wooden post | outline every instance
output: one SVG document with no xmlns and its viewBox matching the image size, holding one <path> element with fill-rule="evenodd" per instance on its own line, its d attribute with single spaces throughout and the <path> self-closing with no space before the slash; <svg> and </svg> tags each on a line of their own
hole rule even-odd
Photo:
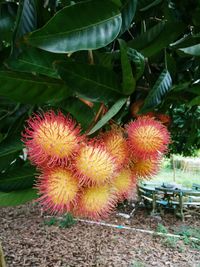
<svg viewBox="0 0 200 267">
<path fill-rule="evenodd" d="M 3 250 L 0 242 L 0 267 L 6 267 L 5 258 L 4 260 Z"/>
<path fill-rule="evenodd" d="M 175 174 L 176 176 L 175 169 L 175 163 L 173 153 L 171 156 L 172 161 L 173 173 L 173 180 L 175 183 Z"/>
</svg>

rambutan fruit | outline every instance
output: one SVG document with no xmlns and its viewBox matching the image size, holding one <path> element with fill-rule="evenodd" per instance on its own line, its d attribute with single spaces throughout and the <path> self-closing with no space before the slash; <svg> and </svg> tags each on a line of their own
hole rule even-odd
<svg viewBox="0 0 200 267">
<path fill-rule="evenodd" d="M 113 192 L 112 192 L 111 188 L 109 184 L 104 184 L 106 185 L 97 186 L 86 188 L 83 190 L 78 203 L 78 213 L 79 215 L 88 217 L 92 219 L 96 219 L 105 218 L 111 213 L 114 208 L 117 201 L 117 199 Z"/>
<path fill-rule="evenodd" d="M 115 158 L 118 165 L 123 167 L 128 161 L 129 155 L 128 146 L 126 140 L 123 136 L 123 132 L 121 130 L 117 129 L 113 129 L 113 130 L 107 132 L 102 135 L 102 138 L 105 144 L 106 148 L 111 155 Z"/>
<path fill-rule="evenodd" d="M 144 103 L 144 100 L 140 99 L 136 101 L 131 104 L 131 108 L 130 112 L 131 110 L 131 114 L 133 117 L 137 117 L 138 115 L 139 110 L 140 110 Z"/>
<path fill-rule="evenodd" d="M 136 185 L 136 177 L 130 169 L 131 168 L 123 168 L 114 179 L 112 183 L 112 185 L 116 195 L 117 195 L 120 200 L 122 200 L 128 198 L 131 194 L 133 189 Z"/>
<path fill-rule="evenodd" d="M 134 121 L 129 123 L 126 127 L 127 132 L 128 136 L 128 141 L 130 153 L 136 156 L 136 158 L 146 159 L 152 157 L 156 157 L 161 153 L 165 152 L 170 141 L 170 136 L 168 131 L 166 127 L 158 121 L 153 118 L 151 118 L 147 116 L 143 116 L 138 118 L 138 119 Z"/>
<path fill-rule="evenodd" d="M 99 185 L 103 184 L 113 178 L 118 168 L 114 157 L 108 153 L 108 152 L 105 147 L 98 142 L 90 142 L 87 144 L 83 145 L 78 154 L 75 160 L 74 166 L 78 176 L 81 182 L 81 184 L 94 185 Z"/>
<path fill-rule="evenodd" d="M 165 114 L 157 114 L 156 118 L 162 122 L 163 124 L 168 125 L 171 123 L 171 119 L 169 115 Z"/>
<path fill-rule="evenodd" d="M 37 182 L 36 187 L 39 191 L 40 196 L 38 200 L 44 208 L 44 210 L 48 210 L 53 214 L 57 213 L 61 214 L 65 212 L 69 212 L 72 208 L 76 201 L 78 195 L 79 185 L 78 179 L 73 174 L 72 170 L 66 168 L 60 167 L 56 167 L 44 170 Z"/>
<path fill-rule="evenodd" d="M 145 179 L 149 179 L 153 176 L 157 174 L 160 168 L 161 162 L 161 157 L 159 157 L 157 158 L 139 159 L 133 159 L 130 164 L 131 171 L 139 178 Z"/>
<path fill-rule="evenodd" d="M 69 159 L 74 153 L 78 151 L 80 142 L 85 138 L 80 135 L 80 127 L 71 119 L 69 115 L 66 117 L 60 112 L 56 115 L 53 110 L 48 112 L 41 114 L 36 114 L 29 118 L 27 122 L 28 126 L 25 131 L 22 135 L 23 136 L 22 140 L 25 144 L 28 150 L 29 157 L 33 164 L 41 166 L 45 166 L 52 167 L 56 165 L 66 165 Z"/>
</svg>

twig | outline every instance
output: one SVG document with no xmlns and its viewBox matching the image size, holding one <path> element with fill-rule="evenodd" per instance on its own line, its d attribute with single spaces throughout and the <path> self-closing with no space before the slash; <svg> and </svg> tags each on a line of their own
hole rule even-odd
<svg viewBox="0 0 200 267">
<path fill-rule="evenodd" d="M 6 267 L 5 259 L 4 258 L 3 250 L 0 242 L 0 267 Z"/>
<path fill-rule="evenodd" d="M 98 120 L 104 109 L 104 103 L 102 103 L 96 115 L 88 128 L 86 132 L 86 134 L 90 132 L 90 131 L 96 123 Z"/>
<path fill-rule="evenodd" d="M 88 50 L 89 63 L 90 65 L 94 65 L 94 59 L 92 50 Z"/>
</svg>

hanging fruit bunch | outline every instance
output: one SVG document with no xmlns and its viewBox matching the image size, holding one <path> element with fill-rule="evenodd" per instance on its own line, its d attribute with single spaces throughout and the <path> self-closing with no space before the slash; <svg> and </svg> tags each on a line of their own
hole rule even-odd
<svg viewBox="0 0 200 267">
<path fill-rule="evenodd" d="M 22 139 L 28 151 L 29 158 L 32 164 L 36 165 L 40 174 L 37 178 L 36 186 L 39 196 L 38 200 L 44 209 L 54 214 L 57 213 L 62 214 L 67 212 L 71 212 L 76 216 L 82 216 L 95 219 L 104 218 L 112 212 L 118 202 L 127 198 L 131 195 L 136 184 L 139 179 L 146 179 L 156 174 L 159 168 L 161 159 L 166 150 L 170 140 L 169 132 L 165 126 L 154 118 L 147 116 L 142 116 L 122 127 L 116 126 L 109 131 L 102 133 L 95 138 L 89 138 L 85 135 L 81 133 L 81 127 L 71 118 L 69 114 L 66 116 L 60 112 L 56 113 L 51 110 L 47 112 L 35 114 L 27 120 L 27 125 L 22 135 Z"/>
</svg>

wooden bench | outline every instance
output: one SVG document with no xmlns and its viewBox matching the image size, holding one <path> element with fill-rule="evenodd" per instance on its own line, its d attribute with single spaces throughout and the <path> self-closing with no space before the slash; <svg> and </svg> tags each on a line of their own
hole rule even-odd
<svg viewBox="0 0 200 267">
<path fill-rule="evenodd" d="M 150 203 L 152 206 L 152 214 L 156 213 L 158 208 L 162 208 L 162 207 L 174 209 L 177 214 L 180 213 L 180 216 L 183 221 L 184 219 L 184 208 L 189 208 L 193 206 L 198 207 L 200 207 L 200 185 L 198 184 L 193 184 L 192 188 L 190 189 L 183 188 L 178 188 L 174 187 L 174 188 L 167 187 L 166 188 L 164 184 L 148 183 L 142 183 L 140 184 L 139 184 L 137 189 L 138 191 L 138 195 L 139 201 L 143 200 L 145 204 Z"/>
</svg>

